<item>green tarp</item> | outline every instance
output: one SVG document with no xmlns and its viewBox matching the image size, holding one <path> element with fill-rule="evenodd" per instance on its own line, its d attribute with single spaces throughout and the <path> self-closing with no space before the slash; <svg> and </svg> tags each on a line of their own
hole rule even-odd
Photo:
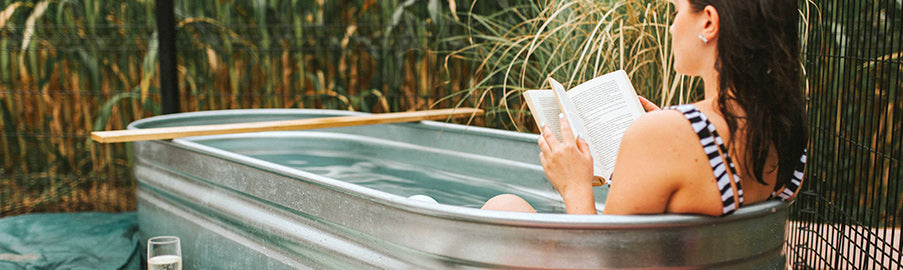
<svg viewBox="0 0 903 270">
<path fill-rule="evenodd" d="M 101 213 L 30 214 L 0 219 L 0 269 L 140 269 L 140 256 L 137 219 L 135 212 L 117 214 Z"/>
</svg>

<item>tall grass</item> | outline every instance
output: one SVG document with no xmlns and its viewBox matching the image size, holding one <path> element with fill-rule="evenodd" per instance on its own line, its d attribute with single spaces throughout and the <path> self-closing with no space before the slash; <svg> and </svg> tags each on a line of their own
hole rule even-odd
<svg viewBox="0 0 903 270">
<path fill-rule="evenodd" d="M 507 5 L 496 13 L 484 14 L 474 11 L 459 14 L 468 30 L 463 39 L 470 41 L 469 46 L 452 54 L 449 59 L 462 58 L 478 63 L 472 87 L 461 93 L 491 107 L 490 114 L 495 122 L 508 129 L 531 130 L 535 127 L 525 108 L 521 95 L 525 90 L 548 88 L 546 77 L 553 77 L 570 87 L 600 75 L 620 69 L 626 70 L 638 93 L 661 105 L 684 103 L 695 100 L 701 93 L 698 81 L 673 72 L 668 29 L 672 18 L 672 5 L 667 1 L 650 0 L 586 1 L 539 0 Z"/>
<path fill-rule="evenodd" d="M 204 4 L 188 1 L 182 1 L 179 46 L 187 50 L 181 64 L 190 100 L 182 105 L 209 109 L 227 107 L 291 107 L 344 109 L 382 112 L 418 109 L 444 105 L 435 103 L 436 99 L 447 95 L 447 89 L 461 84 L 440 73 L 437 57 L 446 47 L 457 45 L 437 43 L 436 38 L 451 35 L 455 29 L 446 26 L 448 10 L 436 5 L 437 1 L 389 1 L 360 0 L 356 1 L 268 1 Z M 452 65 L 454 73 L 466 68 L 466 63 L 459 62 Z"/>
<path fill-rule="evenodd" d="M 0 66 L 5 71 L 0 73 L 0 120 L 3 126 L 0 138 L 3 164 L 0 168 L 0 216 L 37 211 L 84 210 L 117 211 L 134 208 L 133 181 L 129 181 L 125 145 L 94 145 L 87 136 L 101 118 L 106 117 L 101 128 L 123 128 L 130 120 L 152 115 L 136 102 L 123 102 L 109 107 L 105 115 L 100 108 L 104 102 L 135 86 L 141 79 L 140 62 L 147 49 L 149 35 L 140 31 L 150 29 L 152 23 L 142 10 L 152 10 L 152 2 L 131 3 L 90 1 L 3 1 L 0 16 Z"/>
<path fill-rule="evenodd" d="M 2 124 L 0 182 L 0 216 L 39 211 L 70 211 L 89 210 L 118 211 L 134 209 L 135 184 L 128 170 L 131 163 L 128 144 L 101 145 L 91 142 L 87 134 L 93 130 L 121 129 L 134 120 L 160 114 L 153 1 L 97 1 L 45 0 L 41 1 L 0 1 L 0 69 L 0 120 Z M 456 43 L 438 43 L 440 37 L 451 36 L 460 28 L 450 24 L 448 5 L 438 1 L 387 1 L 365 0 L 316 1 L 208 1 L 176 1 L 178 64 L 181 111 L 252 108 L 323 108 L 377 112 L 399 111 L 452 106 L 456 100 L 439 100 L 464 84 L 452 77 L 469 74 L 469 64 L 461 61 L 449 63 L 450 73 L 442 70 L 442 53 Z"/>
</svg>

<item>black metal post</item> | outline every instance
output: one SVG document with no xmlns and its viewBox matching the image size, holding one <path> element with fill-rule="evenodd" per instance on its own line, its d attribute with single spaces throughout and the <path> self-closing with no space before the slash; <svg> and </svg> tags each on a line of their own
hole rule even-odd
<svg viewBox="0 0 903 270">
<path fill-rule="evenodd" d="M 179 99 L 177 75 L 176 50 L 176 35 L 174 9 L 173 0 L 156 0 L 156 6 L 155 13 L 158 32 L 158 55 L 159 59 L 158 63 L 159 67 L 162 113 L 166 114 L 179 112 Z"/>
</svg>

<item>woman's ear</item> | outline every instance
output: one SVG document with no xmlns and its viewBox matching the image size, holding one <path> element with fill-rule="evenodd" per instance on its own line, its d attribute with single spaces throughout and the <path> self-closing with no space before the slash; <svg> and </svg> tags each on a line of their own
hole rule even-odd
<svg viewBox="0 0 903 270">
<path fill-rule="evenodd" d="M 716 40 L 718 37 L 720 25 L 720 21 L 718 12 L 713 6 L 709 5 L 703 9 L 702 14 L 704 18 L 704 22 L 703 29 L 701 35 L 705 37 L 707 40 L 712 41 Z"/>
</svg>

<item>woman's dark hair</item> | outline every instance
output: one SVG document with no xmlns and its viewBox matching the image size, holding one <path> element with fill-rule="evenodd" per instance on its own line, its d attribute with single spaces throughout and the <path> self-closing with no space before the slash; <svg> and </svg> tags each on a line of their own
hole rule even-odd
<svg viewBox="0 0 903 270">
<path fill-rule="evenodd" d="M 778 153 L 777 189 L 791 180 L 793 171 L 805 149 L 808 139 L 808 126 L 801 80 L 800 58 L 799 15 L 796 1 L 780 0 L 689 0 L 694 10 L 701 11 L 707 6 L 713 6 L 719 15 L 720 24 L 717 45 L 718 55 L 716 67 L 720 74 L 720 92 L 717 101 L 733 138 L 737 132 L 738 120 L 746 120 L 746 129 L 742 131 L 746 139 L 746 168 L 750 169 L 758 182 L 766 184 L 763 178 L 764 166 L 772 145 Z M 734 101 L 747 115 L 741 119 L 728 101 Z"/>
</svg>

